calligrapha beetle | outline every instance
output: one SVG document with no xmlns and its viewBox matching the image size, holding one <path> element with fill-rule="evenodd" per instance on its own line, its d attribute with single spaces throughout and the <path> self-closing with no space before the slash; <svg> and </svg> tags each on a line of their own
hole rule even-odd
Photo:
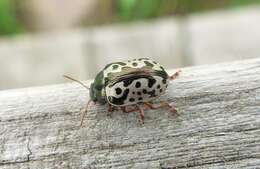
<svg viewBox="0 0 260 169">
<path fill-rule="evenodd" d="M 167 107 L 173 112 L 177 112 L 174 106 L 170 105 L 168 102 L 162 102 L 158 105 L 152 104 L 151 102 L 160 96 L 164 94 L 166 90 L 170 80 L 174 79 L 178 76 L 180 71 L 178 71 L 170 77 L 162 66 L 157 62 L 148 58 L 139 58 L 137 59 L 129 60 L 125 62 L 114 62 L 107 65 L 96 76 L 93 82 L 91 83 L 90 88 L 86 86 L 81 82 L 74 79 L 68 76 L 64 76 L 70 79 L 76 81 L 85 87 L 89 89 L 89 93 L 90 99 L 87 104 L 86 111 L 88 110 L 88 107 L 91 102 L 98 103 L 103 105 L 108 103 L 108 110 L 109 112 L 113 111 L 113 107 L 119 108 L 124 112 L 130 112 L 139 111 L 142 122 L 144 122 L 144 109 L 142 106 L 144 104 L 145 108 L 156 109 L 162 107 Z M 81 120 L 81 126 L 83 121 L 85 113 L 84 113 Z"/>
</svg>

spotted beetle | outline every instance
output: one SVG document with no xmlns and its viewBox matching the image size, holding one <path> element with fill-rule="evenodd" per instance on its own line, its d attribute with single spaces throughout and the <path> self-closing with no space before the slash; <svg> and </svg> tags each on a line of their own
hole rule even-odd
<svg viewBox="0 0 260 169">
<path fill-rule="evenodd" d="M 76 81 L 91 91 L 89 93 L 91 99 L 87 102 L 87 106 L 81 120 L 81 124 L 82 126 L 85 113 L 88 109 L 90 103 L 108 104 L 108 111 L 112 112 L 114 107 L 119 107 L 124 112 L 128 112 L 139 111 L 142 122 L 144 122 L 144 109 L 139 105 L 142 104 L 146 106 L 146 108 L 155 109 L 162 107 L 169 107 L 171 112 L 177 112 L 174 106 L 171 105 L 167 102 L 162 102 L 158 105 L 150 103 L 153 100 L 164 94 L 168 85 L 169 81 L 174 79 L 178 76 L 180 71 L 178 71 L 174 74 L 171 77 L 160 64 L 148 58 L 138 58 L 140 59 L 135 59 L 124 62 L 116 62 L 106 65 L 104 69 L 99 72 L 96 76 L 93 83 L 91 83 L 90 88 L 84 85 L 83 83 L 68 76 L 64 76 L 67 78 Z"/>
</svg>

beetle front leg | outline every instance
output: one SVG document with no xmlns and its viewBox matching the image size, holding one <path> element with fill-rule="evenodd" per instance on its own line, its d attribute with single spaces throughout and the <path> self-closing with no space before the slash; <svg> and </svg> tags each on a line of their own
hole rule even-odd
<svg viewBox="0 0 260 169">
<path fill-rule="evenodd" d="M 112 112 L 113 112 L 115 107 L 114 107 L 110 104 L 108 104 L 107 116 L 112 116 Z"/>
<path fill-rule="evenodd" d="M 113 108 L 111 104 L 108 104 L 108 112 L 111 113 L 113 112 Z"/>
<path fill-rule="evenodd" d="M 158 105 L 153 104 L 146 102 L 143 104 L 145 105 L 151 109 L 156 109 L 164 107 L 168 107 L 171 112 L 176 113 L 177 113 L 177 109 L 172 105 L 171 106 L 168 102 L 164 101 L 162 102 Z"/>
<path fill-rule="evenodd" d="M 86 105 L 86 109 L 85 107 L 84 111 L 82 111 L 81 116 L 81 120 L 80 127 L 84 126 L 83 125 L 84 118 L 86 114 L 88 111 L 90 105 L 92 102 L 95 106 L 95 102 L 94 102 L 91 100 L 89 100 Z"/>
<path fill-rule="evenodd" d="M 169 76 L 169 80 L 173 80 L 177 78 L 179 75 L 181 71 L 182 70 L 178 70 L 178 71 L 173 74 L 174 75 Z"/>
</svg>

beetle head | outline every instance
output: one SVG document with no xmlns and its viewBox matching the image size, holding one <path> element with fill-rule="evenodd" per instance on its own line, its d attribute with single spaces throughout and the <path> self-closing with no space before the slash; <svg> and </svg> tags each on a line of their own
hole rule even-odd
<svg viewBox="0 0 260 169">
<path fill-rule="evenodd" d="M 91 83 L 89 94 L 91 100 L 95 102 L 97 101 L 97 92 L 94 86 L 94 83 Z"/>
<path fill-rule="evenodd" d="M 97 102 L 101 104 L 105 104 L 106 102 L 105 96 L 103 96 L 102 91 L 103 87 L 102 89 L 102 86 L 98 85 L 94 82 L 92 83 L 91 83 L 89 95 L 91 100 L 94 102 Z"/>
</svg>

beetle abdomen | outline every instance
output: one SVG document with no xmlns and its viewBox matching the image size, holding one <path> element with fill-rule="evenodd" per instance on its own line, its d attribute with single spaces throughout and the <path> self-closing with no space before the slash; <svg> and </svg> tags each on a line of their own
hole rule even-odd
<svg viewBox="0 0 260 169">
<path fill-rule="evenodd" d="M 164 94 L 168 84 L 168 79 L 158 76 L 147 75 L 145 76 L 136 76 L 129 78 L 122 79 L 119 81 L 107 86 L 106 89 L 106 95 L 109 103 L 116 106 L 125 106 L 135 104 L 142 102 L 146 102 L 151 100 L 163 94 Z"/>
</svg>

